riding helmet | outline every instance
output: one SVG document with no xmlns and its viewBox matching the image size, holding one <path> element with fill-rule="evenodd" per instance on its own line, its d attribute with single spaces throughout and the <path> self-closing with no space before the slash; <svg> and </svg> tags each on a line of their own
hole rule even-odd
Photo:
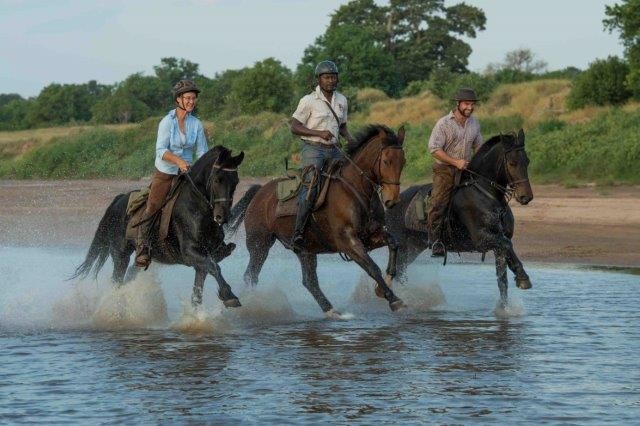
<svg viewBox="0 0 640 426">
<path fill-rule="evenodd" d="M 172 90 L 173 95 L 173 99 L 176 99 L 183 94 L 189 92 L 194 92 L 199 95 L 200 90 L 192 80 L 184 79 L 175 84 Z"/>
<path fill-rule="evenodd" d="M 315 72 L 314 73 L 316 78 L 323 74 L 338 74 L 338 69 L 336 65 L 333 61 L 327 60 L 318 63 L 315 68 Z"/>
</svg>

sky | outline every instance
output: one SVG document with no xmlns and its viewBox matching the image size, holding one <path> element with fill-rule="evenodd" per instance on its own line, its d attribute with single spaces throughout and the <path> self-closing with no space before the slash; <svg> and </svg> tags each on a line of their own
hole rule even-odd
<svg viewBox="0 0 640 426">
<path fill-rule="evenodd" d="M 52 83 L 84 83 L 92 79 L 104 84 L 114 84 L 137 72 L 153 76 L 153 66 L 159 64 L 162 57 L 185 58 L 200 65 L 200 72 L 209 77 L 224 70 L 241 68 L 272 56 L 294 70 L 306 47 L 325 31 L 332 12 L 348 0 L 0 0 L 0 93 L 17 93 L 25 97 L 37 96 L 41 89 Z M 603 27 L 605 6 L 622 2 L 611 0 L 466 0 L 467 4 L 482 8 L 487 18 L 486 29 L 467 41 L 474 51 L 469 59 L 469 70 L 481 71 L 489 64 L 503 61 L 507 52 L 522 48 L 529 49 L 552 70 L 573 66 L 584 69 L 593 61 L 612 55 L 623 56 L 623 49 L 617 33 L 610 34 Z M 444 0 L 447 5 L 458 4 L 459 0 Z"/>
</svg>

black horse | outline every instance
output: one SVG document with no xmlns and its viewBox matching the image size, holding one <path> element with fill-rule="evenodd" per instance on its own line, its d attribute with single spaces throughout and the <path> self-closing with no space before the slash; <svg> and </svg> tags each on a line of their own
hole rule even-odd
<svg viewBox="0 0 640 426">
<path fill-rule="evenodd" d="M 234 157 L 230 150 L 222 146 L 215 146 L 194 163 L 189 172 L 179 177 L 178 192 L 170 222 L 167 237 L 161 244 L 158 240 L 158 231 L 152 227 L 150 238 L 152 259 L 164 264 L 180 264 L 191 266 L 196 270 L 191 304 L 197 306 L 202 303 L 203 285 L 208 272 L 217 280 L 219 288 L 218 295 L 226 307 L 237 307 L 241 304 L 223 277 L 218 262 L 228 255 L 232 246 L 228 248 L 223 244 L 224 236 L 222 225 L 228 220 L 235 189 L 239 181 L 237 169 L 244 157 L 244 152 Z M 119 194 L 114 199 L 106 211 L 100 222 L 84 262 L 77 268 L 72 278 L 87 276 L 92 270 L 95 278 L 110 254 L 114 265 L 112 280 L 121 285 L 135 276 L 139 268 L 133 266 L 129 267 L 130 256 L 135 251 L 135 242 L 126 236 L 127 223 L 130 219 L 126 212 L 129 194 Z"/>
<path fill-rule="evenodd" d="M 500 135 L 490 138 L 473 157 L 467 170 L 462 173 L 460 183 L 454 191 L 443 233 L 443 239 L 447 251 L 464 252 L 481 252 L 494 251 L 496 268 L 502 304 L 507 303 L 507 282 L 506 265 L 514 272 L 517 286 L 522 289 L 531 289 L 530 280 L 515 252 L 511 240 L 514 230 L 514 217 L 507 200 L 512 196 L 522 205 L 529 203 L 533 198 L 527 170 L 529 162 L 524 145 L 524 133 L 522 129 L 516 134 Z M 405 221 L 407 209 L 415 207 L 414 196 L 429 193 L 432 184 L 418 186 L 412 186 L 401 193 L 400 202 L 387 211 L 386 222 L 390 232 L 397 240 L 399 244 L 397 263 L 397 278 L 403 279 L 408 265 L 414 261 L 418 255 L 428 248 L 428 233 L 425 227 L 408 227 Z"/>
</svg>

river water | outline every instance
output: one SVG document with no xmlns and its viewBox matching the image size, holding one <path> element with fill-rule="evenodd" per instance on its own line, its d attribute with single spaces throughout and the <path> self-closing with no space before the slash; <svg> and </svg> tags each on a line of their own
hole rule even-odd
<svg viewBox="0 0 640 426">
<path fill-rule="evenodd" d="M 506 312 L 496 311 L 498 292 L 493 265 L 471 262 L 436 265 L 426 257 L 411 267 L 408 283 L 395 288 L 410 308 L 391 314 L 386 303 L 374 297 L 372 287 L 355 264 L 343 262 L 338 256 L 319 257 L 319 278 L 327 296 L 343 314 L 343 320 L 327 320 L 299 281 L 299 265 L 289 254 L 277 249 L 265 265 L 258 290 L 243 289 L 242 276 L 247 259 L 243 248 L 222 263 L 223 271 L 244 306 L 235 310 L 223 309 L 215 296 L 216 285 L 211 277 L 206 281 L 204 308 L 194 312 L 188 305 L 194 273 L 184 266 L 153 267 L 119 290 L 109 283 L 110 261 L 96 280 L 64 281 L 85 254 L 79 250 L 1 247 L 0 260 L 0 422 L 87 423 L 156 423 L 160 422 L 253 423 L 372 423 L 376 422 L 481 424 L 526 422 L 637 424 L 640 410 L 640 276 L 626 271 L 603 271 L 560 265 L 527 264 L 534 288 L 526 292 L 515 288 L 510 274 L 510 303 Z M 376 253 L 376 260 L 383 264 L 384 254 Z"/>
</svg>

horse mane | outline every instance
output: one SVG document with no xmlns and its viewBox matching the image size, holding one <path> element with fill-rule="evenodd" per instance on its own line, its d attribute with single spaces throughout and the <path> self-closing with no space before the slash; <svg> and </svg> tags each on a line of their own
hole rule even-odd
<svg viewBox="0 0 640 426">
<path fill-rule="evenodd" d="M 231 151 L 222 145 L 216 145 L 200 157 L 191 167 L 191 174 L 194 178 L 194 181 L 199 181 L 203 183 L 208 180 L 212 165 L 220 158 L 229 158 Z"/>
<path fill-rule="evenodd" d="M 365 146 L 366 146 L 368 142 L 382 130 L 386 133 L 387 136 L 384 142 L 386 146 L 399 145 L 398 139 L 395 133 L 387 126 L 379 124 L 369 124 L 354 136 L 354 142 L 348 143 L 345 149 L 348 155 L 352 156 Z"/>
<path fill-rule="evenodd" d="M 484 158 L 491 149 L 496 145 L 502 141 L 504 137 L 514 138 L 516 136 L 510 133 L 508 134 L 503 134 L 495 135 L 482 144 L 478 151 L 473 155 L 472 161 L 475 160 Z"/>
</svg>

